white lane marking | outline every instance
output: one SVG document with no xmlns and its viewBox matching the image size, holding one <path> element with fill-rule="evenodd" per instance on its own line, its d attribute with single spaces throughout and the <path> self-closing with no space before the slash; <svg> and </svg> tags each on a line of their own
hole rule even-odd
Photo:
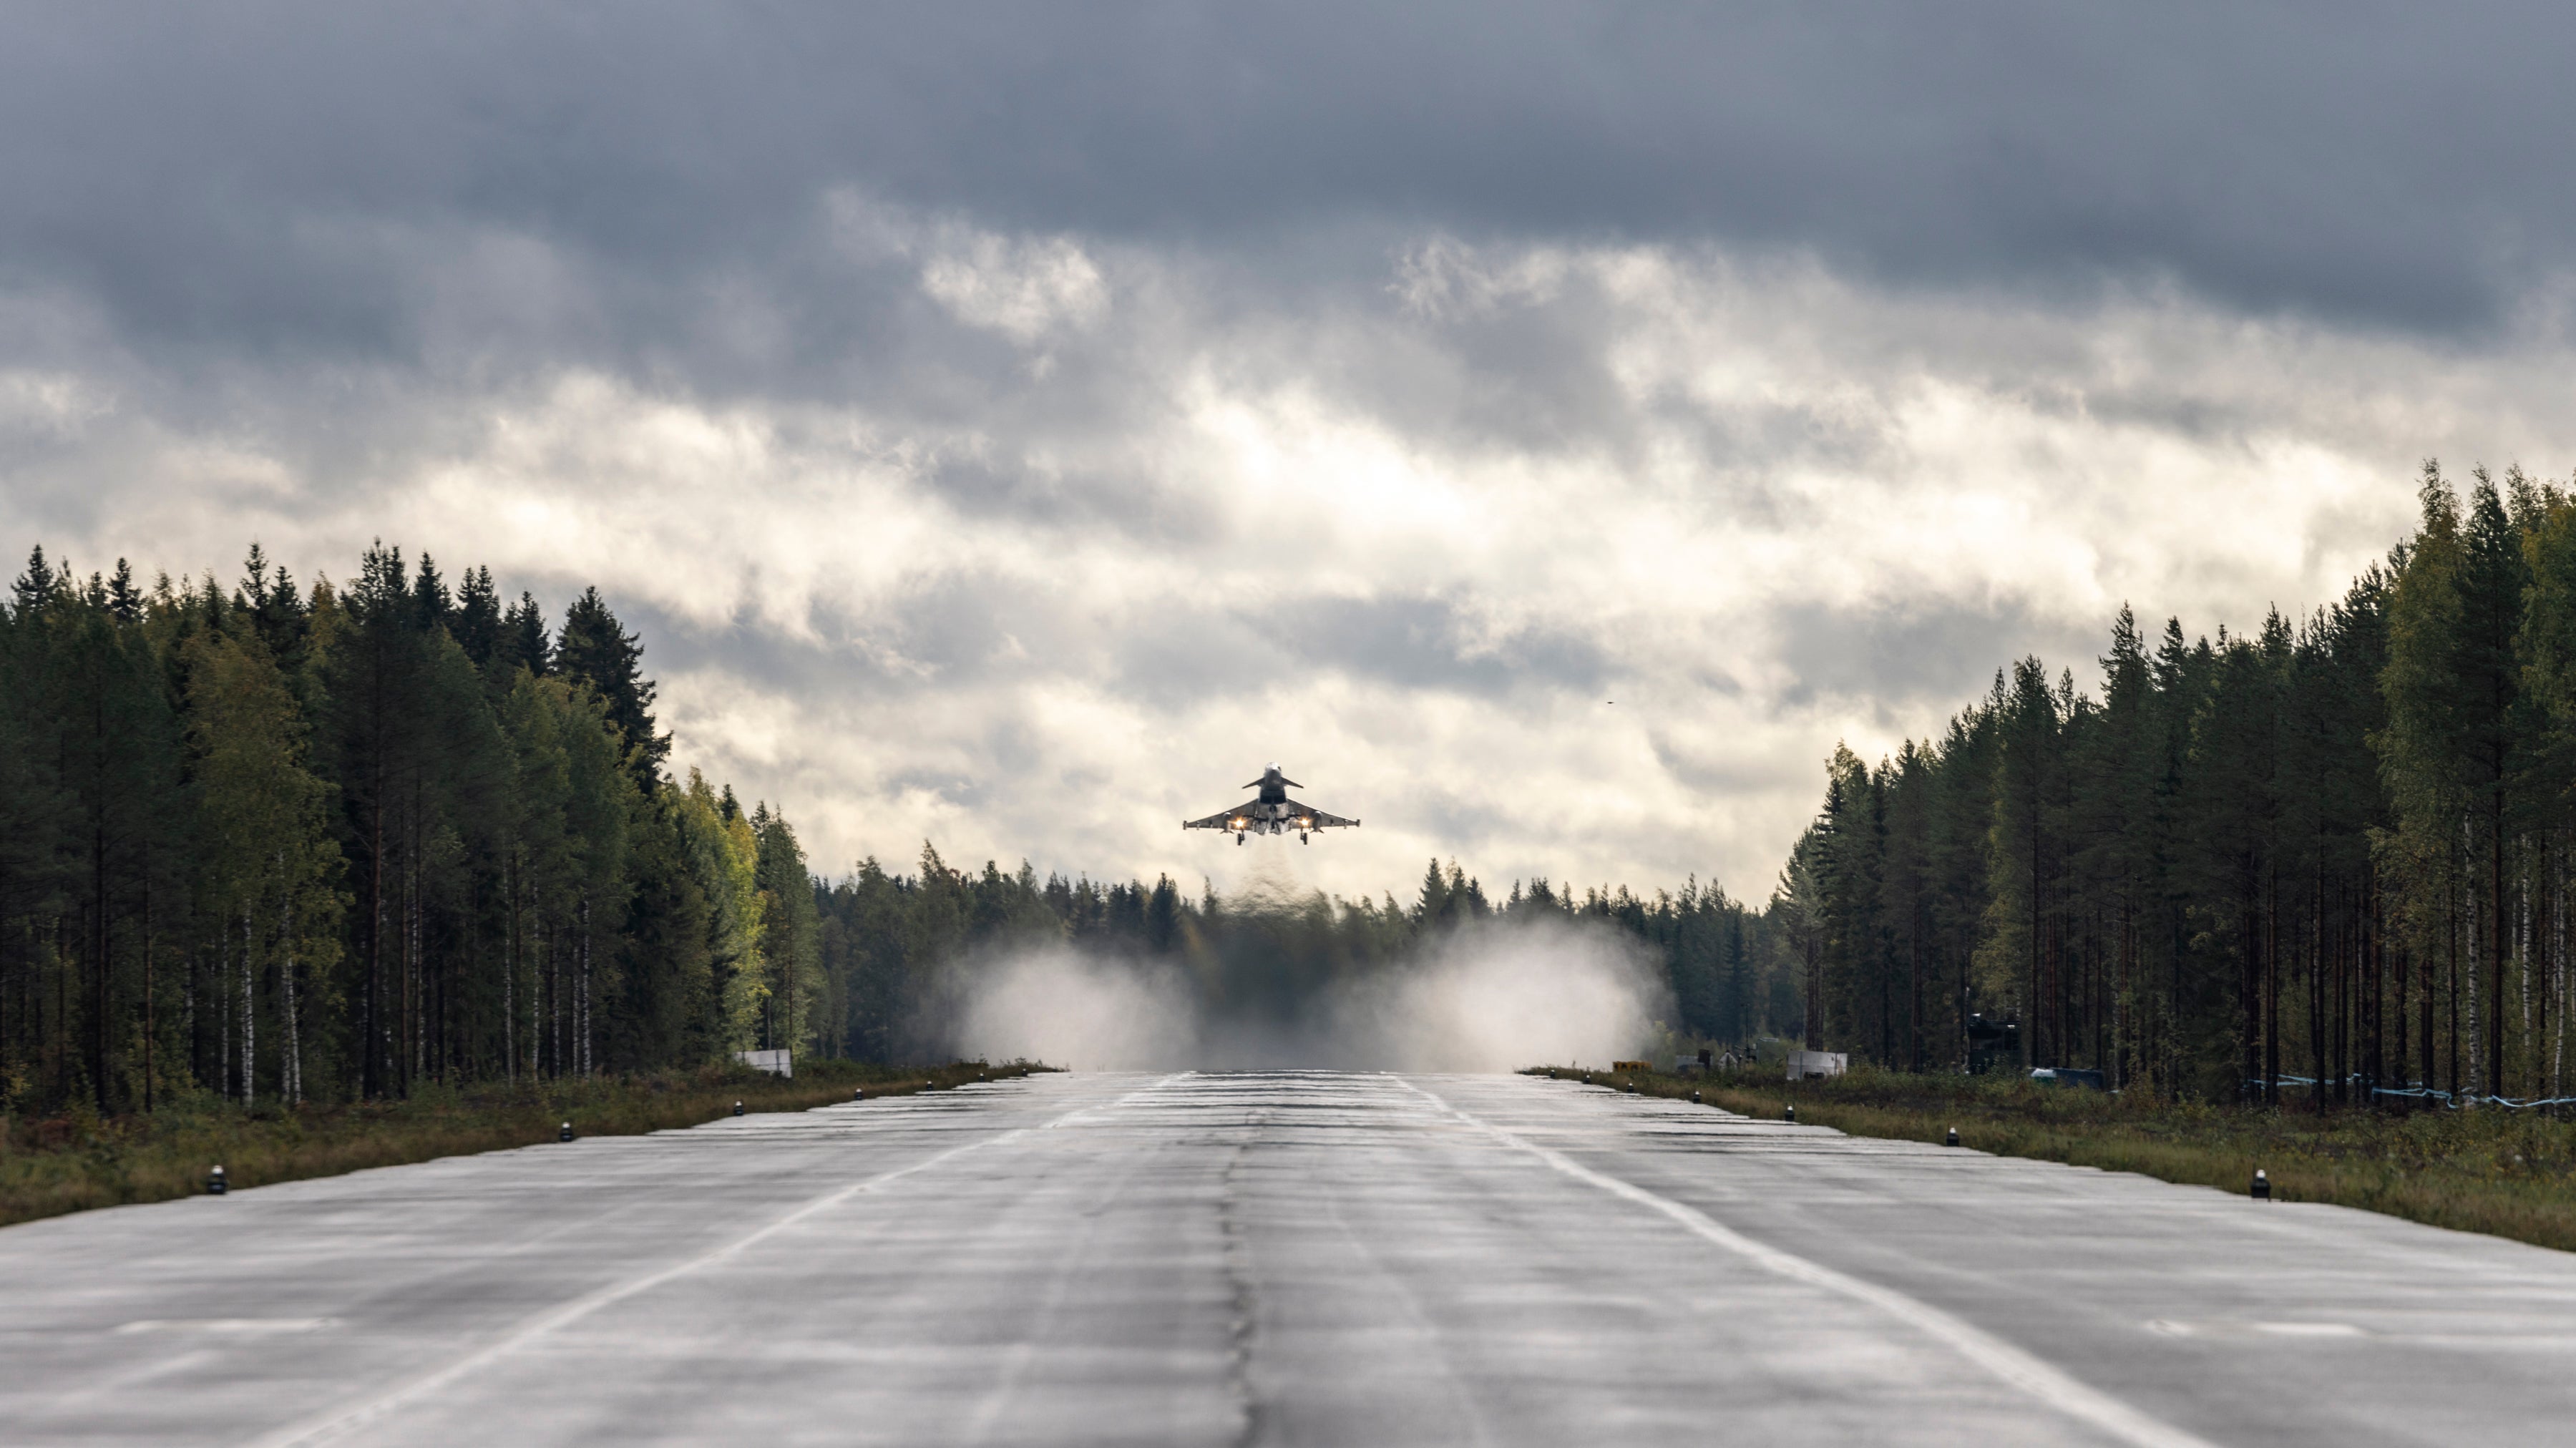
<svg viewBox="0 0 2576 1448">
<path fill-rule="evenodd" d="M 2167 1336 L 2186 1337 L 2326 1339 L 2368 1337 L 2364 1329 L 2354 1324 L 2331 1322 L 2266 1321 L 2241 1320 L 2187 1321 L 2156 1319 L 2146 1323 L 2148 1330 Z"/>
<path fill-rule="evenodd" d="M 225 1335 L 265 1335 L 310 1333 L 340 1327 L 340 1319 L 324 1317 L 292 1319 L 211 1318 L 207 1319 L 148 1319 L 125 1322 L 112 1330 L 117 1335 L 163 1332 L 192 1332 Z"/>
<path fill-rule="evenodd" d="M 1744 1236 L 1693 1208 L 1591 1168 L 1467 1112 L 1433 1092 L 1399 1076 L 1397 1082 L 1433 1102 L 1461 1122 L 1538 1159 L 1563 1174 L 1668 1217 L 1702 1239 L 1734 1253 L 1775 1274 L 1878 1308 L 1956 1351 L 2007 1384 L 2068 1415 L 2139 1448 L 2215 1448 L 2208 1441 L 2167 1424 L 2093 1388 L 2031 1354 L 1929 1304 Z"/>
<path fill-rule="evenodd" d="M 1020 1127 L 946 1150 L 905 1167 L 846 1185 L 811 1200 L 747 1234 L 680 1263 L 586 1294 L 535 1316 L 498 1339 L 442 1367 L 369 1400 L 310 1418 L 251 1441 L 254 1448 L 291 1448 L 325 1442 L 378 1421 L 402 1407 L 455 1382 L 478 1369 L 592 1313 L 732 1257 L 802 1221 L 864 1193 L 987 1147 L 998 1145 L 1092 1112 L 1113 1108 L 1178 1079 L 1178 1074 L 1164 1077 L 1108 1103 L 1080 1108 L 1035 1127 Z"/>
</svg>

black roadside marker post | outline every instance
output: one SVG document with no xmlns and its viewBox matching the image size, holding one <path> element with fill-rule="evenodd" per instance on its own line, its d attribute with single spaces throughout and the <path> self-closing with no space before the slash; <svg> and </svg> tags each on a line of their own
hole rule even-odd
<svg viewBox="0 0 2576 1448">
<path fill-rule="evenodd" d="M 1793 1124 L 1796 1119 L 1795 1107 L 1793 1103 L 1784 1106 L 1784 1120 Z"/>
<path fill-rule="evenodd" d="M 218 1196 L 227 1194 L 228 1189 L 225 1168 L 218 1163 L 211 1168 L 206 1188 L 208 1194 Z"/>
<path fill-rule="evenodd" d="M 1690 1098 L 1693 1104 L 1701 1104 L 1702 1098 L 1702 1094 L 1699 1089 L 1694 1089 L 1691 1093 Z"/>
<path fill-rule="evenodd" d="M 853 1101 L 862 1101 L 865 1099 L 864 1086 L 854 1088 Z"/>
<path fill-rule="evenodd" d="M 1957 1129 L 1954 1125 L 1948 1129 L 1946 1143 L 1950 1147 L 1958 1147 L 1960 1143 L 1960 1137 Z"/>
<path fill-rule="evenodd" d="M 570 1142 L 574 1140 L 575 1136 L 572 1125 L 569 1121 L 564 1121 L 561 1125 L 559 1135 L 559 1142 Z"/>
<path fill-rule="evenodd" d="M 2258 1200 L 2269 1200 L 2271 1195 L 2271 1185 L 2264 1169 L 2257 1168 L 2254 1173 L 2250 1188 L 2251 1198 Z"/>
<path fill-rule="evenodd" d="M 738 1100 L 734 1104 L 732 1114 L 736 1117 L 741 1117 L 744 1113 L 744 1107 L 742 1102 Z"/>
<path fill-rule="evenodd" d="M 1625 1090 L 1627 1094 L 1638 1094 L 1638 1087 L 1634 1081 L 1630 1080 L 1625 1085 Z"/>
</svg>

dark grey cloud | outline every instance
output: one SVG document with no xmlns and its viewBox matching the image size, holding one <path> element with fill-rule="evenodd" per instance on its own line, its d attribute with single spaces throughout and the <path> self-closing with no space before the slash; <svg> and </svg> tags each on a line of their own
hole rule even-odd
<svg viewBox="0 0 2576 1448">
<path fill-rule="evenodd" d="M 1469 611 L 1456 601 L 1436 596 L 1372 595 L 1274 601 L 1240 620 L 1305 666 L 1337 669 L 1357 677 L 1395 683 L 1410 688 L 1491 697 L 1522 689 L 1595 691 L 1609 671 L 1611 662 L 1597 643 L 1580 634 L 1537 627 L 1513 628 L 1489 639 Z"/>
<path fill-rule="evenodd" d="M 1024 527 L 1064 534 L 1109 534 L 1139 548 L 1175 549 L 1207 544 L 1222 533 L 1222 523 L 1209 499 L 1186 494 L 1133 472 L 1086 466 L 1038 471 L 1021 455 L 950 456 L 933 459 L 922 471 L 922 482 L 962 514 L 971 518 L 1008 518 Z M 1097 415 L 1084 421 L 1097 427 Z"/>
<path fill-rule="evenodd" d="M 1321 244 L 1337 272 L 1424 226 L 1489 238 L 1558 237 L 1808 248 L 1865 275 L 2007 289 L 2087 287 L 2105 276 L 2168 277 L 2230 305 L 2444 330 L 2476 327 L 2571 258 L 2576 186 L 2558 100 L 2576 17 L 2558 6 L 1900 5 L 1873 8 L 1463 5 L 732 7 L 645 5 L 15 7 L 0 34 L 0 278 L 94 299 L 121 333 L 184 356 L 306 351 L 407 357 L 437 346 L 441 312 L 511 289 L 504 237 L 573 261 L 581 278 L 550 315 L 491 314 L 633 366 L 703 366 L 749 291 L 774 308 L 786 359 L 846 359 L 907 317 L 831 248 L 819 208 L 838 186 L 1008 227 L 1197 246 L 1252 257 Z M 1272 285 L 1296 285 L 1296 263 L 1253 266 Z"/>
<path fill-rule="evenodd" d="M 1180 599 L 1127 616 L 1108 644 L 1112 655 L 1111 686 L 1123 696 L 1178 715 L 1213 700 L 1253 697 L 1278 686 L 1295 664 L 1274 639 L 1248 624 L 1217 595 L 1198 601 Z"/>
<path fill-rule="evenodd" d="M 1786 775 L 1775 760 L 1732 751 L 1694 749 L 1662 733 L 1651 734 L 1648 742 L 1658 766 L 1686 788 L 1704 795 L 1738 800 L 1781 789 Z M 1788 788 L 1802 791 L 1808 781 L 1799 776 Z"/>
<path fill-rule="evenodd" d="M 1836 606 L 1803 602 L 1782 605 L 1774 614 L 1782 657 L 1797 661 L 1799 679 L 1780 699 L 1785 707 L 1804 708 L 1826 695 L 1869 699 L 1882 717 L 1899 716 L 1926 700 L 1954 700 L 1963 706 L 1980 694 L 1995 670 L 2020 653 L 2038 652 L 2052 673 L 2072 668 L 2080 688 L 2092 689 L 2100 673 L 2094 662 L 2109 631 L 2108 615 L 2096 624 L 2041 615 L 2021 599 L 1995 599 L 1983 603 L 1914 599 L 1880 606 Z"/>
</svg>

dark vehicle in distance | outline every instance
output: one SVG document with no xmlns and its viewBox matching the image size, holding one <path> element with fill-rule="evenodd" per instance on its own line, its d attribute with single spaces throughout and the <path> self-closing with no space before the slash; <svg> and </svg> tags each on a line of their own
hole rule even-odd
<svg viewBox="0 0 2576 1448">
<path fill-rule="evenodd" d="M 1980 1075 L 1991 1072 L 2000 1061 L 2008 1061 L 2019 1054 L 2019 1025 L 2015 1020 L 1989 1021 L 1983 1014 L 1971 1014 L 1964 1029 L 1968 1047 L 1968 1074 Z"/>
</svg>

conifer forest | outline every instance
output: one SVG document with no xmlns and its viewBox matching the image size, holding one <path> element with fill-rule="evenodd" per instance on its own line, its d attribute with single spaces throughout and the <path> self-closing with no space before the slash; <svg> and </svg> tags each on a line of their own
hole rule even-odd
<svg viewBox="0 0 2576 1448">
<path fill-rule="evenodd" d="M 2576 848 L 2576 497 L 2519 473 L 2475 473 L 2464 493 L 2427 463 L 2418 528 L 2331 605 L 2294 619 L 2275 612 L 2255 632 L 2191 638 L 2177 619 L 2149 630 L 2124 608 L 2113 625 L 2097 694 L 2032 657 L 2015 664 L 1941 733 L 1871 764 L 1843 748 L 1831 760 L 1823 806 L 1782 877 L 1781 928 L 1806 977 L 1809 1039 L 1903 1071 L 1957 1069 L 1982 1043 L 2013 1064 L 2100 1069 L 2110 1082 L 2178 1098 L 2328 1104 L 2552 1100 L 2568 1094 L 2570 852 Z"/>
<path fill-rule="evenodd" d="M 432 559 L 372 547 L 349 584 L 301 584 L 254 546 L 236 583 L 138 581 L 128 563 L 84 577 L 35 550 L 0 620 L 0 1106 L 21 1112 L 146 1110 L 180 1098 L 269 1106 L 404 1097 L 427 1085 L 505 1082 L 698 1065 L 770 1047 L 883 1062 L 926 1059 L 941 1051 L 941 968 L 993 942 L 1069 939 L 1111 953 L 1180 959 L 1223 1008 L 1292 1014 L 1321 982 L 1397 963 L 1418 935 L 1484 916 L 1543 910 L 1596 915 L 1646 941 L 1668 966 L 1685 1031 L 1730 1039 L 1795 1027 L 1797 982 L 1762 913 L 1693 883 L 1678 894 L 1515 886 L 1499 900 L 1454 865 L 1429 867 L 1414 901 L 1220 901 L 1211 890 L 950 867 L 928 843 L 908 874 L 866 860 L 837 880 L 815 875 L 782 808 L 670 770 L 639 642 L 592 589 L 553 621 L 530 595 L 507 598 L 484 567 L 447 579 Z"/>
</svg>

